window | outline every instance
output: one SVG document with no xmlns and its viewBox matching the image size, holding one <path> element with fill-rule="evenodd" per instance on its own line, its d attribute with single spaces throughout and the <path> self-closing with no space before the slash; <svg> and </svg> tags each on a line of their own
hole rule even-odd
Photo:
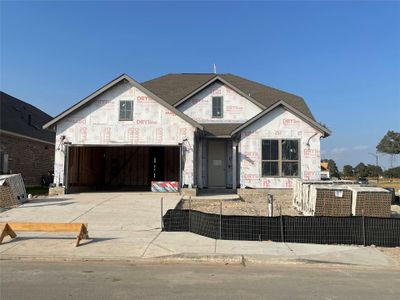
<svg viewBox="0 0 400 300">
<path fill-rule="evenodd" d="M 120 101 L 120 105 L 119 118 L 120 121 L 132 121 L 133 119 L 133 101 Z"/>
<path fill-rule="evenodd" d="M 298 140 L 262 140 L 262 177 L 274 176 L 291 177 L 299 176 L 299 149 Z"/>
<path fill-rule="evenodd" d="M 221 97 L 212 97 L 212 117 L 215 118 L 222 118 L 223 116 L 223 98 Z"/>
</svg>

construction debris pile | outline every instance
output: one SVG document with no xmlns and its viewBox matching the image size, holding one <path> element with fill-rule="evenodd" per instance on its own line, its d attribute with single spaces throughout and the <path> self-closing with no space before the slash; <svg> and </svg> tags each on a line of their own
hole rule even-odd
<svg viewBox="0 0 400 300">
<path fill-rule="evenodd" d="M 376 187 L 366 187 L 355 184 L 350 181 L 304 181 L 299 179 L 295 183 L 293 191 L 293 203 L 294 207 L 305 215 L 312 216 L 358 216 L 391 217 L 391 207 L 392 195 L 388 190 Z"/>
</svg>

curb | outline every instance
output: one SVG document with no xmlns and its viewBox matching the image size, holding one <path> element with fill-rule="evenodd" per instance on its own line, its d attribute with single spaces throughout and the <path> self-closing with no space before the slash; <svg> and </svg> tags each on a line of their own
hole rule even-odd
<svg viewBox="0 0 400 300">
<path fill-rule="evenodd" d="M 272 265 L 290 265 L 317 266 L 343 267 L 370 268 L 392 269 L 395 267 L 381 266 L 359 265 L 355 264 L 306 259 L 296 258 L 278 257 L 273 258 L 261 255 L 248 255 L 250 256 L 238 255 L 208 254 L 183 253 L 169 256 L 143 258 L 141 257 L 92 257 L 60 256 L 40 256 L 18 255 L 0 255 L 0 261 L 26 261 L 49 262 L 91 262 L 145 264 L 206 264 L 229 265 L 253 266 Z"/>
</svg>

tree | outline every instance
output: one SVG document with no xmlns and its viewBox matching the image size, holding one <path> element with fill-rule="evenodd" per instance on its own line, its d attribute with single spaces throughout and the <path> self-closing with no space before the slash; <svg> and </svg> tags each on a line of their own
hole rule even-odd
<svg viewBox="0 0 400 300">
<path fill-rule="evenodd" d="M 389 169 L 384 172 L 384 177 L 389 178 L 400 178 L 400 167 L 397 167 Z"/>
<path fill-rule="evenodd" d="M 367 166 L 363 163 L 362 162 L 360 163 L 354 168 L 354 172 L 356 176 L 361 177 L 367 177 L 368 175 L 368 173 Z"/>
<path fill-rule="evenodd" d="M 329 167 L 329 170 L 331 177 L 336 177 L 340 179 L 340 175 L 335 161 L 332 159 L 323 159 L 322 162 L 327 162 Z"/>
<path fill-rule="evenodd" d="M 395 161 L 396 155 L 400 154 L 400 133 L 398 132 L 392 131 L 388 131 L 376 147 L 376 148 L 378 152 L 390 155 L 390 156 L 391 167 L 392 169 Z"/>
<path fill-rule="evenodd" d="M 368 164 L 367 167 L 367 176 L 370 177 L 378 177 L 383 174 L 383 171 L 381 167 L 379 166 Z"/>
<path fill-rule="evenodd" d="M 354 168 L 350 165 L 344 165 L 343 168 L 343 176 L 346 177 L 350 177 L 354 176 L 353 169 Z"/>
</svg>

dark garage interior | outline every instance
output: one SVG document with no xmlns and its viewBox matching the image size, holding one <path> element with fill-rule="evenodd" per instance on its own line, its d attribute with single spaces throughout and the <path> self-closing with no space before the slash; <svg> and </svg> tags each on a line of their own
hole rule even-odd
<svg viewBox="0 0 400 300">
<path fill-rule="evenodd" d="M 78 146 L 71 146 L 68 153 L 67 188 L 69 192 L 103 190 L 150 191 L 151 181 L 179 181 L 180 173 L 180 146 L 86 146 L 82 147 Z"/>
</svg>

